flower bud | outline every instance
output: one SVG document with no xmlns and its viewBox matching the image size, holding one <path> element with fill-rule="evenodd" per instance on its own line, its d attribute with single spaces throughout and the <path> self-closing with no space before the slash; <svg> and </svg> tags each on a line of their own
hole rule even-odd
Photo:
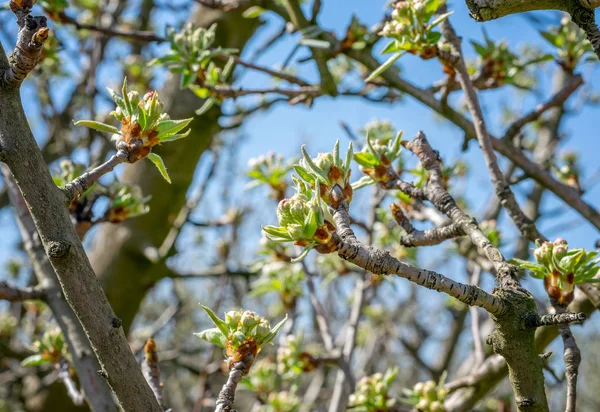
<svg viewBox="0 0 600 412">
<path fill-rule="evenodd" d="M 429 381 L 425 382 L 423 390 L 424 390 L 424 395 L 428 400 L 432 401 L 437 399 L 436 383 L 433 381 Z"/>
<path fill-rule="evenodd" d="M 414 385 L 413 390 L 418 397 L 422 397 L 424 394 L 424 383 L 422 382 L 418 382 L 418 383 Z"/>
<path fill-rule="evenodd" d="M 136 91 L 131 91 L 127 94 L 130 101 L 134 108 L 140 103 L 140 97 L 138 92 Z"/>
<path fill-rule="evenodd" d="M 429 401 L 425 399 L 422 399 L 415 405 L 418 410 L 423 411 L 427 411 L 429 406 Z"/>
<path fill-rule="evenodd" d="M 554 246 L 562 245 L 566 247 L 567 245 L 568 247 L 568 242 L 563 238 L 558 238 L 553 242 Z"/>
<path fill-rule="evenodd" d="M 439 401 L 435 401 L 430 404 L 429 409 L 430 412 L 444 412 L 444 408 L 442 403 Z"/>
<path fill-rule="evenodd" d="M 230 341 L 234 349 L 238 348 L 240 346 L 245 342 L 247 338 L 245 334 L 239 331 L 237 331 L 232 334 L 232 339 L 230 339 Z"/>
<path fill-rule="evenodd" d="M 270 325 L 268 321 L 264 319 L 262 319 L 258 325 L 256 327 L 254 335 L 255 335 L 257 343 L 262 342 L 266 336 L 270 333 L 271 330 Z"/>
<path fill-rule="evenodd" d="M 241 312 L 239 311 L 230 311 L 225 314 L 225 320 L 227 324 L 231 330 L 236 330 L 238 326 L 241 316 Z"/>
<path fill-rule="evenodd" d="M 567 254 L 567 247 L 561 244 L 554 247 L 553 252 L 555 259 L 559 261 Z"/>
<path fill-rule="evenodd" d="M 333 155 L 330 153 L 319 153 L 316 159 L 315 160 L 315 164 L 320 168 L 327 174 L 328 174 L 331 168 L 331 167 L 334 163 Z"/>
</svg>

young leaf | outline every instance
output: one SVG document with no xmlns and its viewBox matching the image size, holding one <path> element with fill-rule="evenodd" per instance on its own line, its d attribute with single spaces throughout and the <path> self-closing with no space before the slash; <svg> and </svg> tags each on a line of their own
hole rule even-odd
<svg viewBox="0 0 600 412">
<path fill-rule="evenodd" d="M 270 333 L 265 337 L 265 339 L 261 345 L 262 347 L 270 342 L 271 342 L 276 335 L 279 330 L 287 320 L 288 319 L 288 315 L 286 314 L 285 318 L 281 321 L 274 327 L 272 328 Z"/>
<path fill-rule="evenodd" d="M 120 130 L 116 128 L 116 127 L 99 122 L 90 120 L 82 120 L 78 121 L 74 121 L 75 126 L 83 126 L 88 127 L 101 132 L 105 132 L 114 134 L 118 134 Z"/>
<path fill-rule="evenodd" d="M 165 138 L 173 135 L 177 133 L 182 130 L 189 125 L 193 118 L 187 118 L 189 119 L 173 120 L 164 120 L 159 122 L 156 127 L 158 134 L 157 138 L 162 141 Z"/>
<path fill-rule="evenodd" d="M 295 263 L 300 262 L 306 257 L 312 248 L 313 247 L 305 247 L 305 248 L 299 256 L 290 260 L 291 263 Z"/>
<path fill-rule="evenodd" d="M 226 337 L 219 328 L 212 328 L 203 331 L 199 333 L 194 333 L 194 335 L 201 339 L 213 344 L 221 348 L 226 348 Z"/>
<path fill-rule="evenodd" d="M 301 151 L 303 155 L 303 157 L 306 163 L 309 167 L 324 184 L 328 184 L 328 177 L 326 173 L 314 163 L 309 154 L 306 152 L 305 145 L 301 145 Z"/>
<path fill-rule="evenodd" d="M 266 10 L 259 6 L 253 6 L 251 7 L 250 7 L 242 13 L 242 17 L 250 19 L 259 17 L 259 16 Z"/>
<path fill-rule="evenodd" d="M 376 166 L 380 164 L 379 160 L 373 154 L 369 152 L 360 152 L 355 154 L 354 155 L 354 160 L 360 165 L 364 167 L 371 167 Z"/>
<path fill-rule="evenodd" d="M 167 170 L 161 157 L 158 155 L 154 153 L 150 153 L 146 156 L 157 168 L 164 179 L 169 183 L 171 183 L 171 180 L 168 174 Z"/>
<path fill-rule="evenodd" d="M 165 143 L 170 142 L 181 139 L 186 137 L 190 134 L 191 130 L 192 129 L 189 129 L 185 132 L 180 134 L 176 134 L 160 139 L 161 143 Z"/>
<path fill-rule="evenodd" d="M 127 93 L 127 85 L 128 87 L 127 81 L 127 77 L 125 77 L 123 82 L 122 91 L 122 96 L 125 107 L 128 110 L 126 111 L 129 116 L 132 116 L 133 114 L 134 109 Z"/>
<path fill-rule="evenodd" d="M 315 180 L 315 178 L 305 168 L 299 165 L 293 165 L 294 169 L 299 176 L 306 181 L 311 184 L 314 184 Z"/>
<path fill-rule="evenodd" d="M 453 10 L 452 12 L 448 12 L 440 15 L 433 21 L 431 23 L 428 27 L 429 30 L 439 24 L 445 20 L 453 14 Z"/>
<path fill-rule="evenodd" d="M 353 190 L 357 190 L 375 183 L 375 181 L 369 176 L 363 176 L 362 178 L 352 184 L 352 188 Z"/>
<path fill-rule="evenodd" d="M 350 169 L 351 165 L 351 161 L 353 157 L 354 152 L 353 151 L 353 147 L 352 142 L 350 142 L 348 148 L 345 160 L 343 167 L 343 171 L 346 175 Z"/>
<path fill-rule="evenodd" d="M 216 99 L 215 99 L 209 98 L 211 99 L 207 99 L 201 107 L 200 109 L 196 110 L 195 114 L 199 116 L 204 114 L 214 106 L 216 102 Z M 200 89 L 203 90 L 207 90 L 205 89 Z"/>
<path fill-rule="evenodd" d="M 225 336 L 229 334 L 229 330 L 224 320 L 221 319 L 217 317 L 211 309 L 205 306 L 200 304 L 200 305 L 208 315 L 217 327 Z"/>
<path fill-rule="evenodd" d="M 376 78 L 380 75 L 386 70 L 390 67 L 402 56 L 403 52 L 398 52 L 393 55 L 385 62 L 380 66 L 370 75 L 365 79 L 365 82 L 370 82 Z"/>
<path fill-rule="evenodd" d="M 41 354 L 36 354 L 28 357 L 22 360 L 21 365 L 24 366 L 37 366 L 48 362 L 48 360 L 44 359 Z"/>
</svg>

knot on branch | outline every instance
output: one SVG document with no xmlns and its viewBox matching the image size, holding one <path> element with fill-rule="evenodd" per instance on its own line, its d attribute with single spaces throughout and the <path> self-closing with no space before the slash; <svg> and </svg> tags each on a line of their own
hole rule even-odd
<svg viewBox="0 0 600 412">
<path fill-rule="evenodd" d="M 63 241 L 50 241 L 47 246 L 46 250 L 49 257 L 52 258 L 62 258 L 66 256 L 71 250 L 72 246 L 69 242 Z"/>
</svg>

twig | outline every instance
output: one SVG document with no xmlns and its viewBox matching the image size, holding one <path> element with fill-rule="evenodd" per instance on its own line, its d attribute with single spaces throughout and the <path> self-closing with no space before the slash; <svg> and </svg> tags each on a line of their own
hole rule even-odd
<svg viewBox="0 0 600 412">
<path fill-rule="evenodd" d="M 477 368 L 485 360 L 485 355 L 482 344 L 482 340 L 480 331 L 479 318 L 479 313 L 478 309 L 474 307 L 470 307 L 472 336 L 474 348 L 474 352 L 475 356 L 474 361 L 473 368 Z M 480 281 L 481 269 L 478 265 L 473 265 L 471 280 L 472 285 L 478 286 Z"/>
<path fill-rule="evenodd" d="M 124 31 L 108 27 L 104 27 L 91 24 L 85 24 L 77 22 L 74 18 L 70 17 L 63 13 L 59 14 L 59 21 L 62 23 L 74 26 L 77 30 L 89 30 L 104 34 L 104 35 L 114 37 L 121 37 L 136 41 L 147 42 L 163 42 L 167 40 L 163 37 L 159 36 L 152 32 L 148 31 Z"/>
<path fill-rule="evenodd" d="M 564 312 L 565 308 L 563 306 L 559 312 L 559 310 L 554 314 L 549 314 L 528 318 L 524 320 L 524 327 L 529 328 L 536 328 L 546 326 L 563 325 L 567 325 L 575 323 L 581 323 L 586 320 L 586 316 L 583 312 L 577 313 Z"/>
<path fill-rule="evenodd" d="M 217 398 L 215 412 L 237 412 L 232 409 L 233 407 L 235 396 L 235 392 L 238 384 L 247 370 L 246 362 L 242 361 L 241 361 L 231 363 L 227 382 L 224 384 Z M 253 357 L 250 353 L 248 356 Z"/>
<path fill-rule="evenodd" d="M 426 288 L 442 292 L 454 297 L 464 303 L 482 307 L 491 313 L 501 313 L 504 304 L 496 297 L 477 287 L 463 284 L 454 281 L 438 273 L 412 266 L 393 257 L 386 251 L 364 246 L 357 240 L 349 226 L 349 219 L 345 200 L 334 213 L 334 219 L 337 230 L 333 240 L 340 257 L 372 273 L 384 275 L 394 274 L 407 279 Z"/>
<path fill-rule="evenodd" d="M 240 57 L 233 55 L 220 55 L 219 57 L 226 60 L 231 59 L 237 64 L 241 66 L 265 73 L 275 78 L 281 79 L 293 84 L 296 84 L 303 87 L 310 87 L 311 85 L 307 82 L 295 76 L 278 71 L 270 69 L 266 67 L 242 60 Z"/>
<path fill-rule="evenodd" d="M 156 343 L 152 338 L 148 338 L 144 346 L 144 356 L 141 367 L 143 374 L 154 394 L 159 404 L 164 408 L 162 393 L 162 384 L 160 380 L 160 372 L 158 364 L 159 360 L 158 359 Z"/>
<path fill-rule="evenodd" d="M 5 281 L 0 281 L 0 300 L 5 300 L 11 302 L 21 302 L 27 300 L 35 300 L 44 298 L 44 290 L 38 287 L 33 287 L 21 288 L 14 286 L 10 285 Z"/>
<path fill-rule="evenodd" d="M 79 406 L 83 404 L 84 400 L 84 394 L 78 390 L 76 385 L 70 375 L 69 370 L 69 364 L 66 360 L 62 360 L 58 366 L 58 375 L 59 379 L 63 382 L 67 390 L 67 393 L 75 405 Z"/>
<path fill-rule="evenodd" d="M 465 233 L 461 225 L 455 222 L 451 223 L 446 226 L 426 229 L 422 231 L 415 228 L 399 206 L 394 203 L 391 206 L 392 215 L 397 223 L 405 230 L 407 234 L 400 237 L 400 242 L 404 247 L 430 246 L 439 244 L 446 240 L 462 236 L 464 236 Z"/>
<path fill-rule="evenodd" d="M 570 323 L 581 322 L 587 317 L 582 313 L 567 313 L 565 306 L 560 304 L 553 298 L 551 298 L 551 302 L 557 314 L 552 315 L 546 315 L 543 317 L 548 319 L 549 324 L 557 324 L 559 332 L 563 341 L 564 349 L 564 353 L 565 373 L 567 381 L 567 390 L 566 407 L 565 412 L 575 412 L 577 401 L 577 382 L 579 366 L 581 362 L 581 353 L 569 326 Z"/>
<path fill-rule="evenodd" d="M 129 155 L 125 150 L 118 150 L 117 153 L 104 163 L 76 178 L 72 181 L 66 184 L 62 189 L 69 201 L 70 200 L 76 199 L 87 190 L 104 175 L 114 169 L 118 165 L 128 161 Z"/>
<path fill-rule="evenodd" d="M 226 98 L 234 98 L 251 95 L 280 94 L 291 98 L 304 96 L 309 97 L 315 97 L 323 94 L 319 86 L 308 86 L 297 89 L 266 88 L 260 89 L 250 89 L 236 88 L 228 86 L 215 86 L 201 85 L 205 88 L 217 95 Z"/>
<path fill-rule="evenodd" d="M 544 236 L 539 233 L 534 222 L 525 215 L 518 204 L 513 193 L 504 176 L 499 166 L 490 137 L 488 133 L 483 114 L 477 95 L 470 78 L 464 60 L 461 47 L 461 41 L 447 18 L 441 25 L 442 32 L 452 47 L 456 58 L 453 64 L 457 72 L 458 79 L 464 92 L 467 105 L 473 119 L 475 130 L 496 194 L 516 225 L 524 236 L 531 241 L 546 240 Z"/>
<path fill-rule="evenodd" d="M 583 78 L 579 75 L 575 75 L 570 77 L 570 78 L 566 85 L 546 102 L 537 106 L 534 110 L 515 121 L 510 125 L 502 138 L 503 140 L 510 141 L 514 138 L 525 125 L 534 121 L 551 108 L 562 106 L 565 102 L 583 83 Z"/>
</svg>

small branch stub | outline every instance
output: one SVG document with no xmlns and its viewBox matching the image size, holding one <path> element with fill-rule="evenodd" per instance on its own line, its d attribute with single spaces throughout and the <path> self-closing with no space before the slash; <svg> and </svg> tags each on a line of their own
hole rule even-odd
<svg viewBox="0 0 600 412">
<path fill-rule="evenodd" d="M 47 248 L 47 253 L 50 258 L 56 258 L 54 259 L 64 258 L 70 251 L 72 247 L 70 243 L 65 241 L 49 241 Z"/>
</svg>

